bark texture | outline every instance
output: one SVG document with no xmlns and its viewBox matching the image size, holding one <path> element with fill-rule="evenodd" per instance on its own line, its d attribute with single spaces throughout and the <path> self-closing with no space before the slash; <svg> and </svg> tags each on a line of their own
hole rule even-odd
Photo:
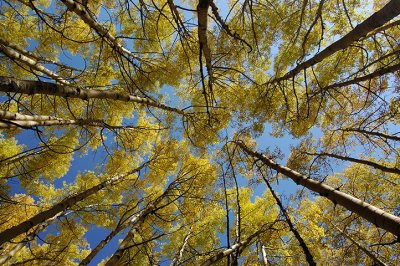
<svg viewBox="0 0 400 266">
<path fill-rule="evenodd" d="M 135 236 L 135 232 L 143 223 L 147 217 L 157 210 L 158 206 L 169 192 L 169 191 L 175 187 L 177 181 L 173 181 L 167 188 L 162 195 L 158 197 L 152 202 L 148 204 L 146 208 L 141 211 L 131 222 L 131 227 L 129 231 L 119 246 L 116 252 L 112 256 L 106 263 L 105 266 L 109 266 L 118 265 L 126 250 L 130 249 L 130 245 Z"/>
<path fill-rule="evenodd" d="M 400 14 L 400 0 L 392 0 L 387 4 L 383 8 L 376 12 L 344 36 L 313 57 L 298 65 L 290 71 L 283 76 L 276 79 L 269 83 L 275 82 L 279 82 L 283 80 L 287 80 L 293 77 L 299 73 L 303 70 L 316 64 L 326 58 L 330 56 L 338 51 L 346 48 L 352 43 L 366 36 L 370 32 L 382 26 L 386 23 Z"/>
<path fill-rule="evenodd" d="M 315 266 L 316 264 L 312 255 L 307 245 L 302 237 L 294 225 L 289 215 L 286 210 L 281 201 L 266 178 L 264 176 L 263 178 L 264 180 L 271 193 L 279 207 L 284 216 L 286 221 L 289 226 L 290 231 L 292 232 L 299 243 L 306 257 L 307 263 L 311 266 Z"/>
<path fill-rule="evenodd" d="M 91 14 L 82 5 L 77 2 L 73 0 L 61 0 L 68 8 L 69 10 L 73 12 L 77 15 L 91 28 L 104 40 L 113 48 L 122 54 L 128 55 L 130 57 L 139 60 L 140 58 L 130 51 L 121 45 L 117 40 L 107 29 L 97 22 Z"/>
<path fill-rule="evenodd" d="M 42 223 L 61 212 L 63 212 L 73 206 L 77 203 L 94 194 L 104 188 L 116 182 L 121 180 L 130 175 L 144 168 L 146 164 L 144 164 L 139 167 L 127 173 L 120 175 L 115 176 L 101 183 L 86 190 L 75 195 L 70 196 L 59 202 L 49 209 L 39 213 L 27 220 L 0 233 L 0 245 L 4 244 L 5 242 L 9 241 L 18 236 L 29 231 L 31 229 L 41 223 Z"/>
<path fill-rule="evenodd" d="M 325 156 L 335 158 L 341 160 L 353 162 L 370 166 L 374 168 L 382 171 L 391 173 L 400 174 L 400 169 L 396 168 L 390 167 L 385 166 L 371 161 L 344 156 L 334 154 L 326 153 L 310 153 L 306 152 L 306 154 L 314 156 Z"/>
<path fill-rule="evenodd" d="M 183 243 L 180 248 L 178 253 L 174 256 L 173 260 L 170 265 L 173 266 L 175 266 L 180 265 L 183 257 L 183 254 L 189 239 L 192 233 L 192 228 L 190 228 L 189 232 L 185 237 Z"/>
<path fill-rule="evenodd" d="M 48 69 L 41 64 L 39 63 L 35 60 L 23 54 L 12 48 L 1 43 L 0 44 L 0 52 L 1 52 L 13 60 L 20 62 L 28 66 L 34 70 L 38 71 L 46 75 L 54 80 L 59 83 L 65 85 L 69 85 L 70 83 L 52 71 Z"/>
<path fill-rule="evenodd" d="M 245 248 L 252 243 L 252 240 L 262 233 L 266 231 L 266 230 L 271 227 L 266 228 L 263 228 L 257 231 L 253 234 L 248 237 L 244 240 L 240 242 L 233 245 L 232 246 L 232 247 L 227 249 L 223 251 L 218 252 L 218 253 L 206 260 L 200 265 L 203 266 L 209 266 L 219 261 L 225 257 L 228 256 L 233 253 L 240 249 L 244 249 Z"/>
<path fill-rule="evenodd" d="M 366 248 L 353 238 L 345 232 L 332 223 L 330 223 L 335 229 L 336 230 L 340 232 L 340 234 L 341 234 L 349 240 L 356 246 L 361 250 L 377 264 L 375 265 L 382 266 L 387 266 L 387 264 L 385 263 L 376 256 Z"/>
<path fill-rule="evenodd" d="M 101 241 L 100 241 L 98 245 L 93 249 L 91 251 L 80 263 L 81 266 L 88 265 L 91 261 L 100 251 L 107 243 L 111 240 L 121 231 L 126 227 L 125 225 L 121 225 L 119 224 L 116 228 L 107 235 L 108 236 Z"/>
<path fill-rule="evenodd" d="M 2 265 L 18 253 L 27 243 L 31 241 L 53 221 L 59 217 L 62 213 L 62 211 L 54 216 L 48 219 L 43 223 L 37 227 L 20 242 L 10 250 L 7 254 L 3 255 L 0 259 L 0 265 Z"/>
<path fill-rule="evenodd" d="M 165 104 L 158 103 L 149 99 L 114 91 L 87 89 L 76 87 L 69 85 L 64 85 L 53 83 L 39 81 L 25 80 L 20 80 L 4 76 L 0 78 L 0 91 L 27 94 L 31 95 L 32 94 L 53 95 L 68 98 L 79 98 L 84 100 L 93 99 L 106 99 L 137 103 L 162 109 L 168 111 L 174 112 L 181 115 L 185 114 L 182 110 L 164 105 Z"/>
<path fill-rule="evenodd" d="M 244 152 L 253 157 L 258 159 L 277 172 L 290 178 L 298 184 L 303 186 L 331 200 L 333 203 L 338 204 L 364 218 L 378 227 L 383 229 L 393 234 L 398 237 L 400 236 L 400 217 L 395 216 L 350 195 L 340 191 L 318 181 L 312 179 L 289 168 L 278 164 L 262 154 L 251 150 L 243 142 L 237 141 L 235 143 L 242 148 Z"/>
</svg>

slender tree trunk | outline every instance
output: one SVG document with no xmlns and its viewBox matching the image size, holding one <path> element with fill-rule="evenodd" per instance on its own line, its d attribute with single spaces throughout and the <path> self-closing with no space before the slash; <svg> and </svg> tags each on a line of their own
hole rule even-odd
<svg viewBox="0 0 400 266">
<path fill-rule="evenodd" d="M 0 44 L 0 51 L 7 56 L 13 60 L 21 62 L 25 64 L 34 70 L 38 71 L 48 76 L 57 82 L 64 85 L 69 85 L 70 83 L 52 71 L 48 69 L 41 64 L 39 63 L 35 60 L 29 57 L 24 55 L 13 49 L 3 44 Z"/>
<path fill-rule="evenodd" d="M 208 27 L 208 12 L 210 5 L 210 0 L 199 0 L 197 5 L 198 29 L 199 53 L 199 63 L 201 79 L 203 89 L 202 93 L 204 97 L 206 107 L 206 111 L 210 120 L 209 106 L 212 106 L 214 99 L 212 85 L 213 85 L 212 62 L 211 50 L 208 43 L 207 31 Z M 206 69 L 208 74 L 208 89 L 207 91 L 205 80 L 205 76 L 203 70 L 203 65 L 202 56 L 204 56 L 206 65 Z"/>
<path fill-rule="evenodd" d="M 357 84 L 361 82 L 373 80 L 371 79 L 375 78 L 380 77 L 387 74 L 396 72 L 396 71 L 400 70 L 400 65 L 399 63 L 388 67 L 383 67 L 369 74 L 363 76 L 357 77 L 353 79 L 341 82 L 334 83 L 321 88 L 318 90 L 309 95 L 309 98 L 314 98 L 312 97 L 318 96 L 322 93 L 327 91 L 352 85 Z"/>
<path fill-rule="evenodd" d="M 6 120 L 0 121 L 0 128 L 5 128 L 3 129 L 12 128 L 19 128 L 17 127 L 25 128 L 29 128 L 37 126 L 48 126 L 75 125 L 82 125 L 77 120 L 63 119 L 56 119 L 58 120 L 36 121 L 30 121 L 26 120 L 22 121 L 10 120 Z"/>
<path fill-rule="evenodd" d="M 95 248 L 91 250 L 90 254 L 89 254 L 81 261 L 79 265 L 84 266 L 84 265 L 88 265 L 91 261 L 106 244 L 111 240 L 120 232 L 125 228 L 126 228 L 126 225 L 119 224 L 116 228 L 109 233 L 106 238 L 101 241 Z"/>
<path fill-rule="evenodd" d="M 122 218 L 121 220 L 114 230 L 109 233 L 106 238 L 101 241 L 94 249 L 92 249 L 91 253 L 84 258 L 80 263 L 81 266 L 88 265 L 91 261 L 100 251 L 110 241 L 120 232 L 124 229 L 128 227 L 129 225 L 135 226 L 136 229 L 137 228 L 137 224 L 136 227 L 135 224 L 145 210 L 142 210 L 139 214 L 135 215 L 130 221 L 126 223 L 122 223 Z"/>
<path fill-rule="evenodd" d="M 226 235 L 227 247 L 229 247 L 231 246 L 230 241 L 230 225 L 229 212 L 229 208 L 227 191 L 226 184 L 225 173 L 223 168 L 221 164 L 221 166 L 222 173 L 224 192 L 225 199 L 226 223 Z M 230 256 L 228 256 L 227 259 L 227 265 L 230 265 Z"/>
<path fill-rule="evenodd" d="M 198 33 L 199 45 L 205 59 L 207 71 L 209 76 L 209 79 L 212 79 L 212 64 L 211 51 L 208 44 L 207 29 L 208 31 L 208 12 L 210 5 L 210 0 L 199 0 L 199 4 L 197 5 L 198 21 Z"/>
<path fill-rule="evenodd" d="M 236 238 L 235 243 L 240 243 L 241 239 L 241 211 L 239 197 L 239 188 L 237 182 L 236 176 L 234 174 L 234 177 L 236 185 L 236 203 L 237 207 L 236 220 L 236 224 L 235 228 Z M 239 265 L 238 264 L 238 259 L 240 255 L 240 251 L 239 249 L 233 254 L 231 254 L 232 259 L 231 264 L 233 266 Z"/>
<path fill-rule="evenodd" d="M 268 262 L 266 249 L 264 245 L 262 245 L 262 252 L 263 262 L 264 266 L 268 266 L 269 265 Z"/>
<path fill-rule="evenodd" d="M 383 32 L 387 30 L 396 26 L 400 25 L 400 20 L 396 20 L 396 21 L 389 23 L 378 28 L 369 33 L 367 33 L 369 34 L 360 40 L 363 40 L 376 34 L 380 32 Z"/>
<path fill-rule="evenodd" d="M 105 266 L 109 266 L 118 265 L 118 264 L 126 250 L 128 250 L 130 246 L 130 242 L 134 239 L 136 229 L 142 225 L 146 218 L 152 211 L 156 209 L 156 207 L 154 204 L 150 204 L 149 206 L 140 213 L 132 223 L 131 227 L 125 238 L 123 240 L 119 246 L 117 250 L 112 256 L 106 263 Z"/>
<path fill-rule="evenodd" d="M 339 130 L 349 132 L 357 132 L 362 134 L 375 136 L 387 139 L 398 141 L 400 141 L 400 137 L 393 135 L 389 135 L 384 133 L 371 131 L 361 129 L 357 128 L 344 128 Z"/>
<path fill-rule="evenodd" d="M 0 110 L 0 128 L 16 128 L 14 127 L 28 128 L 36 126 L 53 126 L 70 125 L 74 125 L 90 127 L 95 127 L 106 128 L 112 130 L 122 129 L 126 130 L 135 129 L 140 129 L 140 127 L 130 126 L 131 125 L 121 126 L 109 125 L 102 120 L 96 119 L 65 119 L 56 117 L 41 115 L 27 115 Z"/>
<path fill-rule="evenodd" d="M 335 42 L 313 57 L 298 65 L 293 69 L 283 76 L 275 79 L 268 83 L 278 82 L 292 78 L 303 70 L 314 65 L 319 62 L 335 53 L 340 50 L 347 48 L 350 44 L 356 41 L 365 36 L 370 32 L 383 25 L 395 17 L 400 13 L 400 0 L 392 0 L 387 4 L 383 8 L 376 12 L 340 39 Z"/>
<path fill-rule="evenodd" d="M 232 178 L 234 179 L 236 192 L 236 204 L 237 208 L 236 215 L 236 225 L 235 229 L 236 237 L 235 243 L 240 243 L 241 241 L 241 214 L 240 195 L 239 186 L 236 175 L 234 167 L 232 163 L 232 159 L 230 154 L 229 149 L 227 149 L 227 153 L 229 161 L 229 165 L 232 173 Z M 238 259 L 240 255 L 240 249 L 236 250 L 235 254 L 231 254 L 232 262 L 231 260 L 231 265 L 233 266 L 237 266 L 238 264 Z"/>
<path fill-rule="evenodd" d="M 157 198 L 152 202 L 147 205 L 147 207 L 140 212 L 131 223 L 131 227 L 128 233 L 119 246 L 117 250 L 112 256 L 106 263 L 105 266 L 109 266 L 118 265 L 118 264 L 126 250 L 130 249 L 130 244 L 133 239 L 135 235 L 135 231 L 141 226 L 147 217 L 159 208 L 157 207 L 169 192 L 176 185 L 177 179 L 169 185 L 162 195 Z"/>
<path fill-rule="evenodd" d="M 400 65 L 399 63 L 394 65 L 386 67 L 383 67 L 369 74 L 346 81 L 332 84 L 322 88 L 319 92 L 347 86 L 359 83 L 364 81 L 368 81 L 374 78 L 383 76 L 383 75 L 396 72 L 400 69 Z M 312 96 L 319 93 L 317 92 L 312 94 Z"/>
<path fill-rule="evenodd" d="M 257 237 L 259 235 L 267 230 L 267 229 L 272 227 L 272 224 L 271 226 L 267 228 L 263 228 L 257 231 L 244 240 L 240 242 L 235 244 L 230 248 L 227 249 L 223 251 L 218 252 L 218 253 L 201 263 L 201 266 L 209 266 L 219 261 L 225 257 L 230 255 L 237 251 L 239 249 L 243 249 L 250 245 L 253 239 Z"/>
<path fill-rule="evenodd" d="M 280 209 L 284 216 L 286 221 L 289 226 L 290 230 L 294 235 L 299 243 L 306 257 L 306 259 L 309 265 L 313 266 L 317 265 L 316 264 L 312 255 L 307 245 L 300 234 L 299 233 L 292 222 L 289 215 L 288 214 L 282 203 L 271 186 L 267 179 L 263 176 L 263 178 L 272 195 L 277 203 Z"/>
<path fill-rule="evenodd" d="M 0 166 L 7 166 L 13 164 L 15 164 L 31 156 L 35 156 L 45 152 L 49 149 L 45 146 L 43 146 L 36 149 L 32 149 L 21 153 L 10 157 L 2 160 L 0 162 Z M 39 149 L 39 151 L 33 151 L 36 150 Z"/>
<path fill-rule="evenodd" d="M 26 50 L 20 47 L 5 40 L 1 39 L 0 40 L 0 44 L 1 44 L 10 48 L 11 48 L 17 52 L 24 55 L 29 58 L 33 59 L 39 62 L 40 61 L 46 63 L 50 63 L 58 66 L 63 69 L 67 69 L 73 71 L 82 72 L 83 70 L 62 64 L 54 60 L 47 58 L 45 58 L 41 56 Z M 90 71 L 86 71 L 86 73 L 88 72 Z"/>
<path fill-rule="evenodd" d="M 396 236 L 400 236 L 400 217 L 395 216 L 350 195 L 340 191 L 318 181 L 314 180 L 287 167 L 279 165 L 261 153 L 255 152 L 251 150 L 241 141 L 234 142 L 239 146 L 240 146 L 245 153 L 260 160 L 268 166 L 278 172 L 292 179 L 295 183 L 303 186 L 311 190 L 320 194 L 320 195 L 329 199 L 334 203 L 342 206 L 352 212 L 364 218 L 378 227 L 390 232 Z"/>
<path fill-rule="evenodd" d="M 238 33 L 234 31 L 232 31 L 229 27 L 225 22 L 225 21 L 221 16 L 216 5 L 213 1 L 214 0 L 210 0 L 209 3 L 210 6 L 215 19 L 225 31 L 228 35 L 237 40 L 247 45 L 250 50 L 248 53 L 249 53 L 253 50 L 251 46 L 246 40 L 242 39 Z"/>
<path fill-rule="evenodd" d="M 179 31 L 183 31 L 183 34 L 185 34 L 181 37 L 189 37 L 190 35 L 190 34 L 186 28 L 182 19 L 173 0 L 167 0 L 167 3 L 170 9 L 171 13 L 172 16 L 177 26 L 178 30 Z"/>
<path fill-rule="evenodd" d="M 87 9 L 80 4 L 80 3 L 73 0 L 61 0 L 68 8 L 69 10 L 73 12 L 77 15 L 91 28 L 96 31 L 99 36 L 104 40 L 113 48 L 117 51 L 121 53 L 129 56 L 137 60 L 141 59 L 136 55 L 121 45 L 115 37 L 110 33 L 108 29 L 105 28 L 96 21 L 90 14 Z"/>
<path fill-rule="evenodd" d="M 238 210 L 237 209 L 236 218 L 236 228 L 235 226 L 236 239 L 235 244 L 241 242 L 241 223 L 240 208 L 240 204 L 241 203 L 237 202 Z M 231 264 L 232 266 L 236 266 L 239 264 L 238 261 L 240 254 L 241 249 L 237 249 L 235 253 L 230 255 L 232 259 Z M 238 193 L 238 186 L 236 186 L 237 190 L 236 193 Z M 236 194 L 237 196 L 237 200 L 238 202 L 238 194 Z"/>
<path fill-rule="evenodd" d="M 173 260 L 170 265 L 171 266 L 175 266 L 180 265 L 183 257 L 183 254 L 189 239 L 192 233 L 192 228 L 190 228 L 189 232 L 185 237 L 183 242 L 180 248 L 178 253 L 174 256 Z"/>
<path fill-rule="evenodd" d="M 366 160 L 354 158 L 350 157 L 327 153 L 312 153 L 304 152 L 308 155 L 317 156 L 325 156 L 335 158 L 341 160 L 353 162 L 370 166 L 376 169 L 378 169 L 384 172 L 394 173 L 396 174 L 400 174 L 400 169 L 397 168 L 387 167 L 383 165 L 373 162 Z"/>
<path fill-rule="evenodd" d="M 9 111 L 0 110 L 0 128 L 13 128 L 17 127 L 28 128 L 36 126 L 50 126 L 73 125 L 86 126 L 99 127 L 113 129 L 131 129 L 135 127 L 129 126 L 112 126 L 105 123 L 104 121 L 96 119 L 65 119 L 56 117 L 41 115 L 26 115 L 18 113 L 9 112 Z"/>
<path fill-rule="evenodd" d="M 8 77 L 0 76 L 0 91 L 26 94 L 33 95 L 31 94 L 52 95 L 67 98 L 79 98 L 84 100 L 93 99 L 106 99 L 137 103 L 162 109 L 168 111 L 174 112 L 181 115 L 185 114 L 182 110 L 164 105 L 165 104 L 158 103 L 149 99 L 113 91 L 87 89 L 66 85 L 38 81 L 24 80 L 20 80 Z"/>
<path fill-rule="evenodd" d="M 332 223 L 330 222 L 329 222 L 334 228 L 336 230 L 340 232 L 340 234 L 341 234 L 349 240 L 356 246 L 361 250 L 376 263 L 380 266 L 384 266 L 388 265 L 386 264 L 367 249 L 345 232 Z"/>
<path fill-rule="evenodd" d="M 0 119 L 12 120 L 25 121 L 40 121 L 59 120 L 63 120 L 63 119 L 51 116 L 41 115 L 28 115 L 17 113 L 12 112 L 4 110 L 0 110 Z"/>
<path fill-rule="evenodd" d="M 111 185 L 116 182 L 122 180 L 128 176 L 140 170 L 146 166 L 146 164 L 142 164 L 141 166 L 127 173 L 120 175 L 115 176 L 103 182 L 84 191 L 72 196 L 66 198 L 49 209 L 41 212 L 29 219 L 0 233 L 0 246 L 6 242 L 11 240 L 16 237 L 28 231 L 37 225 L 44 222 L 57 214 L 66 210 L 77 203 L 83 200 L 101 190 L 105 187 Z"/>
<path fill-rule="evenodd" d="M 6 254 L 1 257 L 0 258 L 0 265 L 2 265 L 7 261 L 17 254 L 27 243 L 31 241 L 42 231 L 52 222 L 60 216 L 63 212 L 60 212 L 48 219 L 36 228 L 15 246 Z"/>
</svg>

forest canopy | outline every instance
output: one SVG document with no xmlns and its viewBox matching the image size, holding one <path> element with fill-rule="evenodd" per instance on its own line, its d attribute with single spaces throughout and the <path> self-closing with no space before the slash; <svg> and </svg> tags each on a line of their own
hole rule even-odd
<svg viewBox="0 0 400 266">
<path fill-rule="evenodd" d="M 343 265 L 400 265 L 400 88 L 400 0 L 239 0 L 235 1 L 113 0 L 1 0 L 0 5 L 0 264 L 11 265 Z"/>
</svg>

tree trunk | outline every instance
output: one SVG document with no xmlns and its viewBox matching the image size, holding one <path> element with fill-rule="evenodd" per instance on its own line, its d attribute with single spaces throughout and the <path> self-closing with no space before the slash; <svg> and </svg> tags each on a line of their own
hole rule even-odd
<svg viewBox="0 0 400 266">
<path fill-rule="evenodd" d="M 27 150 L 18 154 L 12 156 L 4 159 L 2 160 L 0 160 L 0 167 L 9 166 L 7 165 L 15 164 L 31 156 L 35 156 L 45 152 L 48 150 L 48 147 L 44 146 L 40 147 L 38 147 L 33 149 Z M 40 151 L 35 151 L 35 150 L 39 150 Z"/>
<path fill-rule="evenodd" d="M 175 266 L 180 265 L 182 260 L 184 251 L 190 237 L 192 233 L 192 228 L 190 228 L 189 232 L 185 237 L 183 243 L 180 248 L 178 253 L 174 256 L 173 260 L 170 265 L 171 266 Z"/>
<path fill-rule="evenodd" d="M 393 135 L 391 135 L 379 132 L 370 131 L 357 128 L 342 128 L 341 131 L 350 132 L 357 132 L 362 134 L 375 136 L 378 137 L 392 140 L 396 141 L 400 141 L 400 137 Z"/>
<path fill-rule="evenodd" d="M 359 83 L 364 81 L 368 81 L 374 78 L 383 76 L 384 75 L 398 71 L 400 69 L 400 65 L 399 63 L 394 65 L 386 67 L 383 67 L 369 74 L 346 81 L 332 84 L 325 87 L 321 89 L 322 91 L 331 90 L 331 89 L 343 87 Z"/>
<path fill-rule="evenodd" d="M 0 110 L 0 128 L 16 128 L 14 127 L 28 128 L 36 126 L 52 126 L 71 125 L 75 125 L 93 127 L 98 127 L 112 129 L 134 129 L 134 126 L 114 126 L 106 124 L 103 120 L 95 119 L 65 119 L 51 116 L 41 115 L 26 115 L 18 113 L 9 112 L 9 111 Z"/>
<path fill-rule="evenodd" d="M 0 43 L 0 51 L 13 60 L 21 62 L 25 64 L 34 70 L 38 71 L 46 75 L 54 80 L 59 83 L 65 85 L 69 85 L 70 83 L 52 71 L 48 69 L 41 64 L 39 63 L 35 60 L 22 54 L 15 50 L 5 45 Z"/>
<path fill-rule="evenodd" d="M 246 248 L 247 246 L 251 244 L 252 240 L 262 233 L 266 231 L 267 229 L 272 227 L 272 224 L 271 226 L 267 228 L 263 228 L 257 231 L 244 240 L 240 242 L 233 245 L 232 247 L 225 250 L 219 252 L 210 258 L 204 261 L 201 265 L 202 266 L 209 266 L 219 261 L 225 257 L 230 255 L 237 251 L 237 250 Z"/>
<path fill-rule="evenodd" d="M 110 33 L 108 29 L 105 28 L 96 21 L 82 5 L 77 2 L 73 0 L 61 0 L 68 8 L 69 10 L 73 12 L 77 15 L 91 28 L 104 40 L 113 48 L 122 54 L 125 54 L 133 58 L 133 59 L 140 60 L 140 58 L 130 51 L 121 45 L 114 36 Z"/>
<path fill-rule="evenodd" d="M 283 76 L 275 79 L 268 83 L 278 82 L 292 78 L 303 70 L 314 65 L 338 51 L 346 48 L 352 43 L 367 35 L 370 32 L 383 25 L 395 17 L 400 13 L 400 0 L 392 0 L 387 4 L 383 8 L 376 12 L 340 39 L 335 42 L 313 57 L 306 61 L 300 64 Z"/>
<path fill-rule="evenodd" d="M 335 189 L 327 185 L 299 173 L 287 167 L 279 165 L 261 153 L 255 152 L 249 149 L 245 144 L 240 141 L 235 141 L 236 144 L 241 147 L 243 151 L 247 153 L 247 154 L 260 160 L 268 166 L 278 172 L 290 178 L 298 184 L 320 194 L 320 195 L 329 199 L 334 203 L 342 206 L 352 212 L 364 218 L 378 227 L 390 232 L 396 236 L 400 237 L 400 218 L 394 215 L 388 213 L 374 206 L 360 200 L 350 195 Z"/>
<path fill-rule="evenodd" d="M 6 129 L 9 128 L 19 128 L 17 127 L 24 128 L 29 128 L 37 126 L 56 126 L 65 125 L 82 124 L 75 120 L 65 119 L 56 119 L 58 120 L 36 121 L 30 121 L 26 120 L 24 121 L 6 120 L 0 121 L 0 128 Z"/>
<path fill-rule="evenodd" d="M 396 20 L 396 21 L 389 23 L 378 28 L 377 28 L 371 32 L 363 38 L 360 40 L 363 40 L 372 36 L 378 33 L 381 33 L 387 30 L 396 26 L 400 25 L 400 20 Z"/>
<path fill-rule="evenodd" d="M 171 13 L 172 16 L 175 22 L 178 29 L 178 32 L 183 31 L 183 33 L 182 37 L 189 37 L 190 35 L 190 34 L 186 28 L 182 19 L 173 0 L 167 0 L 167 3 L 170 9 Z"/>
<path fill-rule="evenodd" d="M 264 245 L 262 245 L 262 252 L 263 262 L 264 266 L 268 266 L 268 262 L 266 249 Z"/>
<path fill-rule="evenodd" d="M 264 176 L 263 178 L 264 180 L 271 193 L 279 207 L 284 216 L 286 221 L 289 226 L 290 231 L 292 232 L 299 243 L 305 255 L 307 261 L 309 265 L 313 266 L 317 265 L 316 264 L 312 255 L 307 245 L 300 234 L 297 230 L 292 222 L 290 217 L 279 198 L 276 194 L 275 192 L 268 181 Z"/>
<path fill-rule="evenodd" d="M 27 115 L 0 110 L 0 128 L 14 128 L 18 127 L 25 128 L 30 128 L 36 126 L 51 126 L 74 125 L 80 126 L 93 127 L 106 128 L 111 130 L 115 130 L 119 129 L 124 130 L 140 129 L 142 128 L 129 125 L 125 125 L 118 126 L 114 125 L 110 125 L 99 119 L 66 119 L 55 117 L 43 115 Z"/>
<path fill-rule="evenodd" d="M 373 162 L 366 160 L 354 158 L 350 157 L 327 153 L 312 153 L 304 152 L 308 155 L 315 156 L 325 156 L 330 157 L 341 160 L 353 162 L 370 166 L 376 169 L 378 169 L 384 172 L 394 173 L 396 174 L 400 174 L 400 169 L 397 168 L 387 167 L 383 165 Z"/>
<path fill-rule="evenodd" d="M 0 119 L 12 120 L 25 121 L 40 121 L 59 120 L 63 120 L 63 119 L 51 116 L 41 115 L 28 115 L 17 113 L 12 112 L 4 110 L 0 110 Z"/>
<path fill-rule="evenodd" d="M 341 234 L 349 240 L 356 246 L 361 250 L 377 264 L 375 265 L 383 266 L 387 266 L 387 264 L 386 264 L 376 256 L 363 246 L 354 239 L 349 235 L 345 232 L 339 228 L 331 222 L 330 223 L 334 229 L 340 232 L 340 234 Z"/>
<path fill-rule="evenodd" d="M 140 170 L 146 166 L 146 164 L 142 164 L 141 166 L 127 173 L 120 175 L 115 176 L 103 182 L 84 191 L 72 196 L 70 196 L 55 205 L 49 209 L 41 212 L 29 219 L 0 233 L 0 246 L 6 242 L 11 240 L 16 237 L 22 234 L 27 232 L 34 227 L 39 224 L 44 222 L 57 214 L 66 210 L 77 203 L 83 200 L 99 191 L 105 187 L 123 179 L 128 176 Z"/>
<path fill-rule="evenodd" d="M 356 84 L 361 83 L 359 82 L 369 81 L 373 79 L 374 78 L 380 77 L 387 74 L 396 72 L 396 71 L 400 70 L 400 64 L 396 64 L 388 67 L 383 67 L 369 74 L 363 76 L 357 77 L 353 79 L 341 82 L 331 84 L 324 87 L 322 87 L 318 90 L 314 92 L 309 95 L 309 98 L 312 98 L 321 94 L 329 90 L 331 90 Z"/>
<path fill-rule="evenodd" d="M 161 203 L 161 202 L 172 188 L 176 185 L 177 179 L 169 185 L 162 195 L 157 198 L 152 202 L 148 204 L 148 206 L 144 209 L 132 220 L 130 229 L 126 236 L 123 240 L 119 246 L 117 250 L 112 256 L 106 263 L 105 266 L 120 265 L 118 264 L 126 250 L 130 249 L 130 243 L 134 238 L 136 229 L 140 227 L 148 216 L 158 209 L 157 205 Z"/>
<path fill-rule="evenodd" d="M 39 55 L 26 50 L 20 47 L 5 40 L 1 39 L 0 40 L 0 44 L 1 44 L 10 48 L 11 48 L 17 52 L 24 55 L 29 58 L 33 59 L 39 62 L 40 61 L 44 63 L 48 63 L 53 64 L 58 66 L 62 69 L 67 69 L 73 71 L 82 72 L 83 70 L 62 64 L 54 60 L 47 58 L 45 58 Z M 86 73 L 90 73 L 90 71 L 86 71 Z"/>
<path fill-rule="evenodd" d="M 145 220 L 145 218 L 157 207 L 153 204 L 150 204 L 149 206 L 140 213 L 132 223 L 131 227 L 125 238 L 123 240 L 119 246 L 117 250 L 112 256 L 106 263 L 105 266 L 107 266 L 120 265 L 118 264 L 126 250 L 128 250 L 130 245 L 130 243 L 133 239 L 135 235 L 134 230 L 135 232 L 137 228 L 141 226 L 141 225 Z"/>
<path fill-rule="evenodd" d="M 177 114 L 184 115 L 185 113 L 181 110 L 158 103 L 149 99 L 113 91 L 87 89 L 71 86 L 39 81 L 23 80 L 0 76 L 0 91 L 26 94 L 33 95 L 31 94 L 52 95 L 67 98 L 79 98 L 84 100 L 93 99 L 106 99 L 138 103 L 177 113 Z"/>
<path fill-rule="evenodd" d="M 207 71 L 209 76 L 209 79 L 212 79 L 212 64 L 211 51 L 208 44 L 207 29 L 208 31 L 208 12 L 210 4 L 210 0 L 199 0 L 199 4 L 197 5 L 198 21 L 198 34 L 199 44 L 201 51 L 203 54 L 205 59 Z"/>
<path fill-rule="evenodd" d="M 18 253 L 27 243 L 31 241 L 42 231 L 53 221 L 59 217 L 63 212 L 60 212 L 48 219 L 36 228 L 15 246 L 6 254 L 0 258 L 0 265 L 2 265 L 7 261 Z"/>
<path fill-rule="evenodd" d="M 88 265 L 91 261 L 106 244 L 116 236 L 119 232 L 125 228 L 127 227 L 125 225 L 119 224 L 114 230 L 109 233 L 106 238 L 101 241 L 95 248 L 91 250 L 90 254 L 89 254 L 81 261 L 79 265 L 84 266 L 84 265 Z"/>
</svg>

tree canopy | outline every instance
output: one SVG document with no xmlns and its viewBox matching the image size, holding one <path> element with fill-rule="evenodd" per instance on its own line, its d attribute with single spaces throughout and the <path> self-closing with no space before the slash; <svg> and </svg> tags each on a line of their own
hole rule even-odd
<svg viewBox="0 0 400 266">
<path fill-rule="evenodd" d="M 248 265 L 400 265 L 400 88 L 400 0 L 242 0 L 238 1 L 110 0 L 1 0 L 0 9 L 0 264 L 21 265 Z"/>
</svg>

